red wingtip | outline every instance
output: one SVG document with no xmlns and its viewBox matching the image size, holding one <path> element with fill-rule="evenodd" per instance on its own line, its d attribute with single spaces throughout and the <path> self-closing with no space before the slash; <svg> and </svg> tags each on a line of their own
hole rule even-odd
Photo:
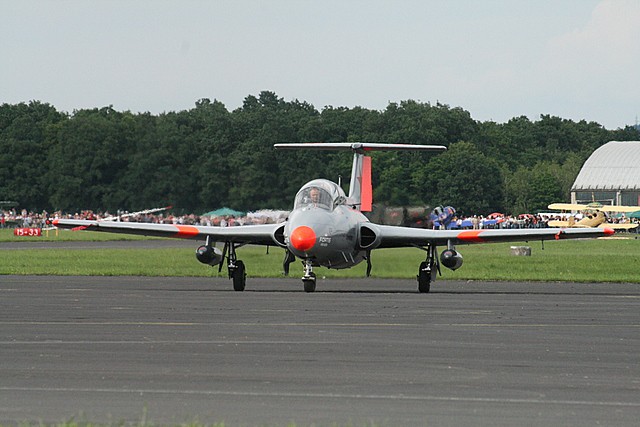
<svg viewBox="0 0 640 427">
<path fill-rule="evenodd" d="M 481 243 L 485 241 L 481 236 L 482 230 L 466 230 L 468 231 L 463 231 L 458 233 L 456 237 L 459 240 L 471 243 Z"/>
<path fill-rule="evenodd" d="M 614 234 L 615 232 L 616 231 L 612 228 L 606 227 L 603 230 L 605 235 L 609 236 Z"/>
<path fill-rule="evenodd" d="M 54 226 L 57 226 L 59 221 L 59 219 L 54 219 L 52 223 Z"/>
</svg>

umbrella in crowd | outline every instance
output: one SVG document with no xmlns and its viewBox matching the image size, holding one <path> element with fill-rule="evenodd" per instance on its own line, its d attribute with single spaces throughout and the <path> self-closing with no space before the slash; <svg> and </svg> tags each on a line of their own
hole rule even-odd
<svg viewBox="0 0 640 427">
<path fill-rule="evenodd" d="M 201 216 L 221 217 L 219 216 L 241 217 L 245 215 L 245 212 L 239 211 L 227 207 L 223 207 L 203 214 Z"/>
</svg>

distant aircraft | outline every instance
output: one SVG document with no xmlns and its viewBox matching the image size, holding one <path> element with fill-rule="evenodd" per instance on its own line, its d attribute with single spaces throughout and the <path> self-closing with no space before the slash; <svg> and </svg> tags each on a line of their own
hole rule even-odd
<svg viewBox="0 0 640 427">
<path fill-rule="evenodd" d="M 367 277 L 372 269 L 371 250 L 385 248 L 414 247 L 425 251 L 426 255 L 417 272 L 418 292 L 428 292 L 441 264 L 452 270 L 458 269 L 463 263 L 462 255 L 454 248 L 457 244 L 601 237 L 615 233 L 612 229 L 545 229 L 435 230 L 376 224 L 369 221 L 362 212 L 371 211 L 372 205 L 371 158 L 364 153 L 379 150 L 412 150 L 443 151 L 447 147 L 430 145 L 366 143 L 291 143 L 274 145 L 276 149 L 347 150 L 354 152 L 348 197 L 338 184 L 325 179 L 315 179 L 304 184 L 295 196 L 293 209 L 284 223 L 230 227 L 200 226 L 58 219 L 53 224 L 61 228 L 78 228 L 95 231 L 205 240 L 205 244 L 196 249 L 196 257 L 202 263 L 221 268 L 225 261 L 235 291 L 245 290 L 246 276 L 245 264 L 237 257 L 237 249 L 247 244 L 283 247 L 285 251 L 283 268 L 286 275 L 291 263 L 297 258 L 302 261 L 303 271 L 302 281 L 305 292 L 313 292 L 316 288 L 316 276 L 312 269 L 317 266 L 338 269 L 350 268 L 363 261 L 367 262 Z M 214 245 L 216 241 L 224 244 L 222 251 Z M 438 257 L 437 246 L 445 248 Z"/>
<path fill-rule="evenodd" d="M 165 207 L 148 209 L 129 213 L 118 214 L 114 216 L 114 215 L 101 219 L 103 221 L 120 221 L 125 218 L 134 217 L 140 215 L 145 215 L 153 213 L 160 212 L 171 209 L 173 206 L 169 206 Z"/>
<path fill-rule="evenodd" d="M 575 204 L 555 203 L 548 206 L 549 209 L 571 211 L 583 211 L 588 213 L 583 218 L 576 222 L 573 216 L 566 220 L 552 220 L 547 223 L 551 227 L 588 228 L 593 227 L 630 230 L 636 228 L 639 224 L 623 223 L 615 223 L 609 222 L 605 212 L 634 212 L 640 209 L 639 207 L 605 205 L 596 202 L 587 204 Z"/>
<path fill-rule="evenodd" d="M 593 202 L 588 204 L 553 203 L 548 206 L 549 209 L 571 211 L 590 211 L 588 210 L 607 212 L 613 212 L 626 213 L 635 212 L 640 210 L 639 206 L 608 205 L 604 205 L 597 202 Z"/>
</svg>

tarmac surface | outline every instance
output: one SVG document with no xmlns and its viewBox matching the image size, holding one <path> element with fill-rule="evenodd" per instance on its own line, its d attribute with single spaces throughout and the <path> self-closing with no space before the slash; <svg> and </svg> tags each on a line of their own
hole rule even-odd
<svg viewBox="0 0 640 427">
<path fill-rule="evenodd" d="M 246 292 L 233 292 L 229 279 L 205 278 L 0 276 L 0 423 L 82 421 L 109 423 L 145 421 L 163 425 L 195 421 L 205 423 L 224 422 L 226 426 L 282 425 L 421 426 L 637 426 L 640 415 L 640 286 L 632 284 L 513 283 L 439 281 L 429 294 L 417 294 L 414 280 L 319 280 L 316 293 L 304 293 L 299 279 L 248 279 Z"/>
</svg>

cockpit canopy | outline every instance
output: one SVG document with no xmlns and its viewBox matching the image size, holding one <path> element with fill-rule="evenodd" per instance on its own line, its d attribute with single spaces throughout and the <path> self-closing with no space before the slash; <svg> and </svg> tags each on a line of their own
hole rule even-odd
<svg viewBox="0 0 640 427">
<path fill-rule="evenodd" d="M 318 207 L 329 210 L 333 210 L 337 205 L 346 204 L 346 196 L 343 190 L 336 183 L 323 179 L 316 179 L 305 184 L 299 191 L 296 196 L 294 204 L 294 209 L 306 207 Z"/>
</svg>

